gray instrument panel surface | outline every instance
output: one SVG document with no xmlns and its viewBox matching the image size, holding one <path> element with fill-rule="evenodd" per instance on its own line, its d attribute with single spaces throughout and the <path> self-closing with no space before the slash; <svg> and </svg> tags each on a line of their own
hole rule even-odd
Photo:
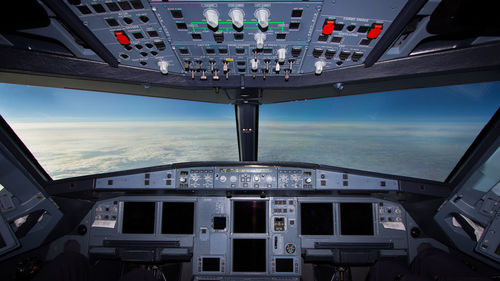
<svg viewBox="0 0 500 281">
<path fill-rule="evenodd" d="M 227 73 L 231 75 L 285 76 L 285 72 L 291 76 L 317 71 L 316 64 L 320 62 L 325 70 L 361 64 L 405 5 L 406 0 L 386 0 L 374 2 L 345 0 L 333 1 L 236 1 L 148 1 L 144 0 L 126 1 L 108 1 L 84 0 L 78 5 L 72 5 L 65 1 L 69 7 L 123 65 L 159 70 L 158 61 L 167 62 L 169 71 L 203 79 L 210 76 L 215 80 Z M 234 26 L 229 13 L 236 8 L 244 13 L 244 26 L 240 29 Z M 218 15 L 218 28 L 210 28 L 204 15 L 207 9 L 214 9 Z M 255 12 L 260 9 L 268 10 L 269 15 L 267 28 L 259 27 Z M 323 34 L 323 28 L 327 19 L 335 21 L 335 28 L 327 34 Z M 257 48 L 255 36 L 258 32 L 266 35 L 263 48 Z M 117 31 L 128 37 L 130 44 L 117 42 Z M 287 50 L 277 72 L 278 49 Z M 251 70 L 251 61 L 255 57 L 258 61 L 258 68 L 255 72 Z M 374 38 L 368 38 L 373 27 L 379 31 Z M 375 23 L 382 28 L 375 28 Z"/>
<path fill-rule="evenodd" d="M 251 273 L 253 277 L 266 276 L 297 278 L 301 275 L 302 260 L 300 255 L 306 252 L 326 254 L 331 250 L 317 247 L 317 243 L 332 243 L 344 249 L 356 248 L 356 245 L 390 245 L 390 247 L 373 248 L 381 255 L 395 256 L 407 256 L 409 249 L 409 240 L 407 228 L 411 220 L 401 205 L 385 200 L 366 197 L 256 197 L 238 197 L 230 198 L 219 196 L 208 197 L 184 196 L 124 196 L 98 201 L 91 212 L 89 247 L 89 254 L 112 254 L 120 252 L 120 246 L 115 247 L 107 245 L 105 241 L 118 241 L 129 242 L 136 241 L 158 243 L 177 242 L 177 246 L 170 249 L 159 249 L 163 252 L 174 251 L 180 252 L 184 249 L 192 252 L 193 275 L 202 279 L 229 277 L 248 276 L 249 273 L 233 272 L 233 240 L 238 239 L 264 239 L 266 246 L 266 268 L 264 272 Z M 340 231 L 341 218 L 339 209 L 341 203 L 369 203 L 373 211 L 373 235 L 342 235 Z M 155 231 L 151 234 L 122 234 L 123 210 L 125 202 L 155 202 Z M 301 235 L 301 207 L 302 203 L 329 203 L 333 209 L 333 235 Z M 194 202 L 193 234 L 162 234 L 162 210 L 164 202 Z M 235 233 L 234 203 L 241 202 L 262 202 L 266 205 L 265 215 L 266 224 L 264 233 Z M 219 258 L 221 262 L 220 270 L 216 272 L 203 272 L 201 263 L 204 258 Z M 293 259 L 293 272 L 276 272 L 276 259 Z M 226 222 L 225 227 L 215 227 L 214 217 L 224 217 Z"/>
<path fill-rule="evenodd" d="M 293 190 L 362 190 L 385 191 L 399 191 L 399 185 L 398 180 L 316 169 L 292 167 L 264 166 L 211 166 L 168 169 L 160 171 L 136 173 L 128 175 L 97 178 L 95 182 L 95 189 L 175 189 L 188 189 L 207 190 L 211 189 L 232 190 L 274 190 L 278 189 Z"/>
</svg>

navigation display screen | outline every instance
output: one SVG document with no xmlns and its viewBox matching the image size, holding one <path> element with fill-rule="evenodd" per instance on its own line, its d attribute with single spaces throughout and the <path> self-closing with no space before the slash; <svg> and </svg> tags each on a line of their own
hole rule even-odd
<svg viewBox="0 0 500 281">
<path fill-rule="evenodd" d="M 293 272 L 294 266 L 294 259 L 290 258 L 277 258 L 276 261 L 276 272 Z"/>
<path fill-rule="evenodd" d="M 162 234 L 193 234 L 194 216 L 194 202 L 163 202 L 162 221 Z"/>
<path fill-rule="evenodd" d="M 123 220 L 122 233 L 133 234 L 154 234 L 155 217 L 155 202 L 124 202 Z"/>
<path fill-rule="evenodd" d="M 266 239 L 233 239 L 233 272 L 266 272 Z"/>
<path fill-rule="evenodd" d="M 234 233 L 266 233 L 266 201 L 234 201 L 234 211 L 233 209 L 234 217 Z"/>
<path fill-rule="evenodd" d="M 301 234 L 306 235 L 333 235 L 333 208 L 332 203 L 301 203 Z"/>
<path fill-rule="evenodd" d="M 371 203 L 341 203 L 340 206 L 341 230 L 341 235 L 374 235 L 373 220 L 373 208 Z"/>
<path fill-rule="evenodd" d="M 205 272 L 220 272 L 220 258 L 211 258 L 205 257 L 203 258 L 202 259 L 202 271 Z"/>
</svg>

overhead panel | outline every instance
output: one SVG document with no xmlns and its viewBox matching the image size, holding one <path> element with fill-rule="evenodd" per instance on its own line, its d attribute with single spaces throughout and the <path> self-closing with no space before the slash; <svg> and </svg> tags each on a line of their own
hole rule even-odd
<svg viewBox="0 0 500 281">
<path fill-rule="evenodd" d="M 66 2 L 71 9 L 123 65 L 159 70 L 164 74 L 173 73 L 183 75 L 186 79 L 221 80 L 234 76 L 250 76 L 256 79 L 265 79 L 270 76 L 279 76 L 285 79 L 302 74 L 312 74 L 321 75 L 323 71 L 361 64 L 372 50 L 407 2 L 402 0 L 363 1 L 359 0 L 319 1 L 143 1 L 98 1 L 88 0 Z"/>
</svg>

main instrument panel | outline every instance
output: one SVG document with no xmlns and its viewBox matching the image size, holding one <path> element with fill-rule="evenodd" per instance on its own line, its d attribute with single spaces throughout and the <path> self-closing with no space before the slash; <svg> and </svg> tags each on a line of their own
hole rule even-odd
<svg viewBox="0 0 500 281">
<path fill-rule="evenodd" d="M 228 163 L 186 163 L 173 166 L 152 168 L 147 170 L 122 172 L 93 178 L 93 191 L 105 195 L 93 205 L 90 211 L 80 223 L 88 231 L 78 236 L 69 236 L 54 242 L 60 249 L 67 239 L 78 239 L 83 247 L 82 252 L 92 258 L 117 259 L 129 262 L 161 263 L 172 261 L 189 263 L 194 280 L 299 280 L 307 263 L 335 262 L 339 264 L 362 265 L 372 263 L 382 256 L 411 258 L 416 255 L 419 238 L 411 236 L 410 230 L 418 226 L 400 203 L 382 198 L 371 197 L 370 192 L 385 194 L 400 192 L 400 183 L 397 179 L 341 171 L 313 165 L 273 164 L 260 163 L 251 165 Z M 320 192 L 330 195 L 321 197 Z M 350 195 L 342 195 L 342 190 Z"/>
<path fill-rule="evenodd" d="M 189 196 L 122 196 L 100 201 L 94 207 L 87 219 L 91 227 L 88 243 L 88 255 L 115 258 L 127 261 L 160 262 L 171 260 L 192 261 L 192 273 L 196 280 L 208 280 L 212 277 L 246 278 L 263 276 L 284 278 L 298 281 L 302 273 L 303 262 L 315 262 L 327 259 L 338 263 L 363 264 L 374 262 L 379 256 L 408 256 L 410 247 L 407 227 L 416 226 L 400 204 L 366 197 L 286 197 L 278 196 L 262 198 L 258 197 L 237 197 L 229 198 L 222 196 L 193 197 Z"/>
<path fill-rule="evenodd" d="M 195 79 L 208 80 L 227 79 L 231 76 L 250 76 L 261 79 L 271 76 L 281 76 L 286 80 L 293 76 L 308 73 L 319 75 L 325 70 L 362 64 L 407 2 L 400 0 L 363 1 L 359 0 L 312 1 L 179 1 L 135 0 L 131 1 L 87 0 L 64 1 L 72 11 L 123 65 L 159 70 L 164 74 L 171 72 Z"/>
</svg>

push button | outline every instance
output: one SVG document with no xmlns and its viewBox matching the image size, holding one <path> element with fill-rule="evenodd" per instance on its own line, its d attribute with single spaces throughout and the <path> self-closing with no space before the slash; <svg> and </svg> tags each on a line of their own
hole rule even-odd
<svg viewBox="0 0 500 281">
<path fill-rule="evenodd" d="M 373 24 L 368 33 L 367 36 L 368 39 L 375 39 L 380 35 L 383 25 L 384 24 Z"/>
<path fill-rule="evenodd" d="M 129 45 L 130 43 L 130 42 L 129 38 L 125 35 L 123 31 L 116 31 L 115 34 L 115 36 L 118 42 L 123 45 Z"/>
<path fill-rule="evenodd" d="M 329 20 L 327 19 L 324 24 L 322 30 L 322 34 L 327 35 L 333 34 L 332 33 L 335 27 L 335 20 Z"/>
</svg>

